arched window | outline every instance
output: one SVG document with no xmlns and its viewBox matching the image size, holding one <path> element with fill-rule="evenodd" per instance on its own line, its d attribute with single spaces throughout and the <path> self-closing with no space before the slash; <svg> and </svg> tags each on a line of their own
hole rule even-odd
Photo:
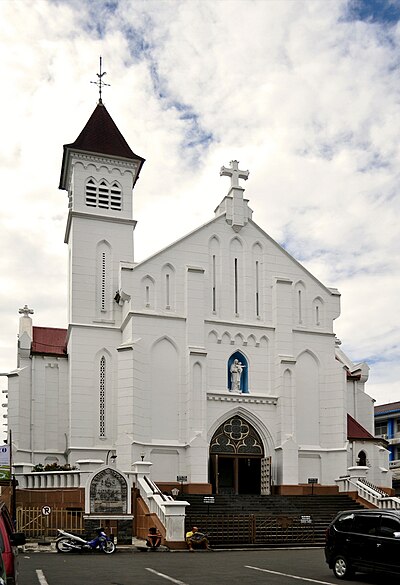
<svg viewBox="0 0 400 585">
<path fill-rule="evenodd" d="M 151 276 L 147 275 L 142 281 L 143 285 L 144 299 L 143 297 L 145 307 L 154 309 L 155 305 L 155 284 L 154 280 Z"/>
<path fill-rule="evenodd" d="M 112 299 L 113 297 L 112 293 L 113 271 L 111 246 L 104 240 L 98 243 L 96 254 L 97 258 L 96 275 L 96 311 L 97 317 L 104 318 L 111 318 L 112 314 Z"/>
<path fill-rule="evenodd" d="M 299 325 L 306 325 L 306 291 L 303 281 L 298 281 L 295 287 L 295 310 L 296 320 Z"/>
<path fill-rule="evenodd" d="M 357 466 L 366 466 L 367 464 L 367 459 L 365 451 L 361 450 L 358 454 L 357 459 Z"/>
<path fill-rule="evenodd" d="M 324 305 L 323 300 L 319 297 L 318 297 L 313 300 L 313 317 L 314 325 L 318 326 L 323 325 L 324 315 Z"/>
<path fill-rule="evenodd" d="M 106 384 L 106 361 L 103 355 L 100 360 L 99 377 L 99 438 L 105 438 L 106 434 L 105 406 Z"/>
<path fill-rule="evenodd" d="M 233 308 L 234 315 L 237 317 L 243 308 L 244 293 L 243 286 L 244 267 L 243 256 L 243 247 L 241 241 L 236 237 L 231 241 L 230 246 L 231 270 L 231 276 Z"/>
<path fill-rule="evenodd" d="M 262 255 L 262 248 L 260 244 L 256 243 L 253 247 L 252 254 L 253 252 L 254 288 L 254 303 L 255 315 L 258 320 L 261 314 L 261 305 L 262 283 L 261 277 Z"/>
<path fill-rule="evenodd" d="M 237 351 L 231 355 L 228 361 L 227 368 L 227 387 L 232 392 L 248 393 L 248 363 L 246 357 L 239 351 Z"/>
<path fill-rule="evenodd" d="M 175 271 L 172 265 L 167 264 L 162 268 L 163 288 L 163 304 L 165 309 L 170 310 L 175 310 Z"/>
<path fill-rule="evenodd" d="M 85 193 L 85 201 L 87 206 L 92 207 L 97 207 L 103 209 L 110 209 L 118 211 L 122 210 L 122 193 L 121 188 L 115 180 L 111 186 L 104 179 L 97 183 L 93 178 L 89 178 L 86 184 Z"/>
<path fill-rule="evenodd" d="M 217 237 L 213 236 L 210 241 L 209 246 L 209 267 L 210 273 L 211 295 L 211 309 L 213 313 L 216 313 L 218 309 L 219 297 L 219 291 L 218 287 L 219 283 L 219 267 L 220 257 L 219 242 Z"/>
</svg>

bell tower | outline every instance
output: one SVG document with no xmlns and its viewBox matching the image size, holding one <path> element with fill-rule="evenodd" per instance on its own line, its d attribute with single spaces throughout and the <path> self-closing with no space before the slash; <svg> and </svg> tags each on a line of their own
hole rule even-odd
<svg viewBox="0 0 400 585">
<path fill-rule="evenodd" d="M 133 232 L 136 224 L 132 210 L 132 191 L 138 178 L 144 159 L 132 151 L 100 99 L 90 118 L 75 142 L 64 145 L 60 182 L 60 188 L 68 191 L 68 217 L 65 238 L 69 248 L 69 323 L 99 323 L 112 325 L 115 320 L 114 312 L 116 308 L 113 298 L 118 288 L 118 274 L 120 261 L 133 262 Z"/>
<path fill-rule="evenodd" d="M 145 160 L 132 151 L 102 102 L 100 93 L 100 99 L 87 123 L 75 141 L 64 146 L 59 188 L 68 192 L 68 216 L 65 237 L 68 248 L 68 318 L 69 322 L 67 348 L 69 363 L 69 429 L 67 443 L 71 461 L 93 456 L 93 451 L 115 449 L 117 390 L 116 384 L 117 362 L 116 348 L 121 342 L 122 307 L 115 300 L 119 285 L 120 266 L 132 267 L 134 259 L 134 228 L 132 193 Z"/>
</svg>

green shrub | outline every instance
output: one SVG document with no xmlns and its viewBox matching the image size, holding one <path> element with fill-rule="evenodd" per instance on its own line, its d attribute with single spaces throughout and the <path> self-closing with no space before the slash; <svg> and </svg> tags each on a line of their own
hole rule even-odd
<svg viewBox="0 0 400 585">
<path fill-rule="evenodd" d="M 69 464 L 65 464 L 61 465 L 57 463 L 53 463 L 49 464 L 45 464 L 47 465 L 39 464 L 38 464 L 33 467 L 31 471 L 34 472 L 60 471 L 67 471 L 76 470 L 77 468 L 76 466 L 72 466 Z"/>
</svg>

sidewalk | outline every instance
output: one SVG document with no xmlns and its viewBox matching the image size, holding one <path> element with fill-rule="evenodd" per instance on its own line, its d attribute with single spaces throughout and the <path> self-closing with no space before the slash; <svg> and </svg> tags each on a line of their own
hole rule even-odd
<svg viewBox="0 0 400 585">
<path fill-rule="evenodd" d="M 25 545 L 18 547 L 21 554 L 23 554 L 40 552 L 57 553 L 55 543 L 55 539 L 47 539 L 49 540 L 32 541 L 28 541 Z M 147 552 L 146 542 L 147 541 L 133 537 L 131 545 L 119 545 L 116 542 L 116 553 L 132 553 Z M 168 548 L 162 545 L 158 548 L 158 552 L 169 552 Z"/>
</svg>

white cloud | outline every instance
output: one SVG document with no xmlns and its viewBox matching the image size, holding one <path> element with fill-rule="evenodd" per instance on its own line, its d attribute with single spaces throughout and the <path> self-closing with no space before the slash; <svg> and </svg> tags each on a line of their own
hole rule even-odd
<svg viewBox="0 0 400 585">
<path fill-rule="evenodd" d="M 373 359 L 369 392 L 381 402 L 398 399 L 399 316 L 396 294 L 400 279 L 398 214 L 399 134 L 398 63 L 400 26 L 346 20 L 347 1 L 173 1 L 67 2 L 4 0 L 0 4 L 0 31 L 2 138 L 0 142 L 0 163 L 2 180 L 0 286 L 0 371 L 14 368 L 18 308 L 27 303 L 35 309 L 34 323 L 51 326 L 66 326 L 66 247 L 63 243 L 67 206 L 66 194 L 57 190 L 63 145 L 76 139 L 94 108 L 97 95 L 93 85 L 100 53 L 110 86 L 102 93 L 107 108 L 133 150 L 147 160 L 134 193 L 135 218 L 139 220 L 135 234 L 137 259 L 141 259 L 210 219 L 217 204 L 228 191 L 227 180 L 219 177 L 219 167 L 234 158 L 251 171 L 245 187 L 256 222 L 328 286 L 337 286 L 342 294 L 342 315 L 334 327 L 353 361 Z"/>
</svg>

